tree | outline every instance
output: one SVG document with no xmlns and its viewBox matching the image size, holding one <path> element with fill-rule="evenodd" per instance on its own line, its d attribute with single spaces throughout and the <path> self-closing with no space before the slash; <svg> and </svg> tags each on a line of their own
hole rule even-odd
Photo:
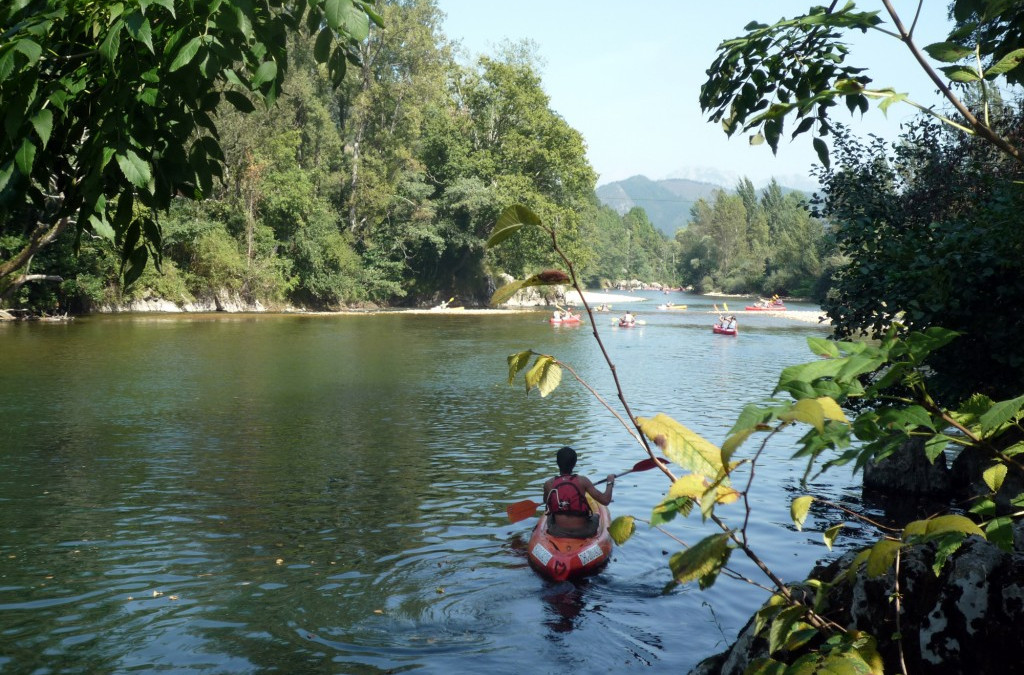
<svg viewBox="0 0 1024 675">
<path fill-rule="evenodd" d="M 127 284 L 140 277 L 150 257 L 159 265 L 161 244 L 158 216 L 178 194 L 199 199 L 212 193 L 214 179 L 223 175 L 223 156 L 213 112 L 223 100 L 244 112 L 253 111 L 255 102 L 270 106 L 277 99 L 287 66 L 287 34 L 303 24 L 318 33 L 315 52 L 319 61 L 327 64 L 337 83 L 343 77 L 347 60 L 356 60 L 355 48 L 379 19 L 366 0 L 314 0 L 300 3 L 281 0 L 199 0 L 187 3 L 164 0 L 141 0 L 136 4 L 99 0 L 84 5 L 63 0 L 15 0 L 0 7 L 4 43 L 0 47 L 0 105 L 6 116 L 6 133 L 0 141 L 0 232 L 20 237 L 24 244 L 0 265 L 0 286 L 23 283 L 18 276 L 37 252 L 69 228 L 81 236 L 99 236 L 117 244 Z"/>
</svg>

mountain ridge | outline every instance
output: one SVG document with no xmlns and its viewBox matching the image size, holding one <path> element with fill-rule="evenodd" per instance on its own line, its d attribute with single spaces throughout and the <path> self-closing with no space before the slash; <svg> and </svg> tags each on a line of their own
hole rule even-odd
<svg viewBox="0 0 1024 675">
<path fill-rule="evenodd" d="M 678 230 L 688 227 L 692 207 L 700 199 L 710 200 L 718 189 L 730 194 L 735 192 L 735 184 L 731 187 L 708 181 L 678 177 L 671 177 L 659 180 L 652 180 L 643 175 L 636 175 L 626 179 L 599 185 L 594 192 L 601 204 L 611 208 L 621 215 L 638 206 L 644 209 L 653 226 L 672 238 Z M 804 190 L 785 186 L 780 182 L 784 192 L 794 191 L 808 193 Z M 770 181 L 756 189 L 762 190 Z"/>
</svg>

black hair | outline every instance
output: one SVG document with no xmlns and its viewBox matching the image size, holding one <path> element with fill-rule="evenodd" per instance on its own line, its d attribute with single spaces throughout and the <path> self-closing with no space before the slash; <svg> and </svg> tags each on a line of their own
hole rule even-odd
<svg viewBox="0 0 1024 675">
<path fill-rule="evenodd" d="M 577 455 L 574 449 L 569 446 L 564 446 L 557 451 L 556 460 L 559 468 L 560 474 L 571 474 L 577 462 Z"/>
</svg>

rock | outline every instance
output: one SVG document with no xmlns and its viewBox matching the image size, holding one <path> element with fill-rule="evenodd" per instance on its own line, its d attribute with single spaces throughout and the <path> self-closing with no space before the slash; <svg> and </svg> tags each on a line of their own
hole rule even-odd
<svg viewBox="0 0 1024 675">
<path fill-rule="evenodd" d="M 911 438 L 890 456 L 878 462 L 869 462 L 864 468 L 863 484 L 865 488 L 900 495 L 948 495 L 951 487 L 951 479 L 945 456 L 940 454 L 934 462 L 930 462 L 925 454 L 923 440 L 919 438 Z"/>
<path fill-rule="evenodd" d="M 837 583 L 829 597 L 829 618 L 842 625 L 871 633 L 878 639 L 878 648 L 885 661 L 885 672 L 900 672 L 897 634 L 903 635 L 903 656 L 909 673 L 924 675 L 993 675 L 1014 672 L 1015 666 L 1010 665 L 1024 647 L 1024 521 L 1014 527 L 1015 550 L 1007 553 L 979 537 L 969 537 L 936 575 L 932 567 L 937 549 L 934 544 L 904 548 L 900 560 L 901 614 L 897 625 L 892 601 L 894 572 L 872 579 L 862 572 L 849 583 Z M 753 635 L 754 621 L 750 620 L 728 651 L 707 659 L 690 671 L 695 674 L 740 675 L 753 659 L 767 656 L 767 641 Z M 812 578 L 832 580 L 852 562 L 856 552 L 850 552 L 836 561 L 814 570 Z M 791 654 L 787 660 L 793 661 L 800 654 Z"/>
</svg>

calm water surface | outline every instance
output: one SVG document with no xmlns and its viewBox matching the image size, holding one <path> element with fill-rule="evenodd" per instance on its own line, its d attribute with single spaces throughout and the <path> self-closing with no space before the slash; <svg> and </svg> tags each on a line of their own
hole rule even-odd
<svg viewBox="0 0 1024 675">
<path fill-rule="evenodd" d="M 615 395 L 589 326 L 556 328 L 540 312 L 510 315 L 203 316 L 125 316 L 82 318 L 65 325 L 0 324 L 0 673 L 212 673 L 559 672 L 579 666 L 590 672 L 681 672 L 725 646 L 763 598 L 762 591 L 724 579 L 708 593 L 687 587 L 665 592 L 668 556 L 681 546 L 644 524 L 601 574 L 579 584 L 546 582 L 530 571 L 523 552 L 532 522 L 507 523 L 505 504 L 540 497 L 541 484 L 554 470 L 553 451 L 567 443 L 581 451 L 580 472 L 597 477 L 624 470 L 643 457 L 634 441 L 566 372 L 561 388 L 545 399 L 507 383 L 507 354 L 529 348 L 558 356 L 615 403 Z M 738 339 L 711 334 L 710 299 L 673 295 L 690 310 L 659 313 L 653 306 L 666 297 L 648 293 L 648 302 L 631 305 L 648 325 L 621 330 L 602 314 L 599 326 L 636 415 L 666 413 L 720 443 L 745 403 L 768 397 L 782 367 L 812 359 L 805 339 L 826 329 L 792 320 L 743 315 Z M 803 465 L 787 460 L 792 444 L 775 444 L 758 471 L 752 537 L 769 563 L 785 578 L 800 578 L 826 553 L 817 532 L 796 532 L 788 522 L 788 499 L 798 492 Z M 663 476 L 652 470 L 618 480 L 612 514 L 647 516 L 668 487 Z M 691 544 L 712 531 L 695 519 L 672 522 L 671 533 Z M 734 556 L 732 567 L 753 577 L 753 567 Z"/>
</svg>

